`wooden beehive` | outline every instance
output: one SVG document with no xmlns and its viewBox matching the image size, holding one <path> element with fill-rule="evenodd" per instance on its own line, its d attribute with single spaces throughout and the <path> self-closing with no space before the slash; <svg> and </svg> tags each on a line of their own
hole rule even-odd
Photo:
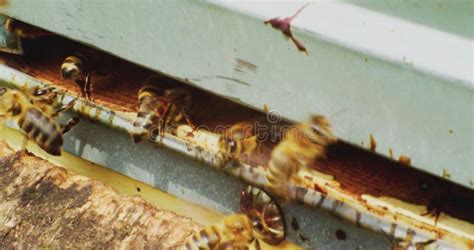
<svg viewBox="0 0 474 250">
<path fill-rule="evenodd" d="M 469 189 L 432 176 L 410 167 L 405 158 L 397 159 L 389 159 L 355 147 L 343 141 L 329 147 L 327 157 L 313 163 L 311 167 L 321 175 L 311 177 L 315 183 L 313 188 L 294 187 L 296 200 L 317 208 L 323 208 L 358 225 L 399 238 L 416 244 L 431 239 L 437 239 L 440 245 L 444 245 L 468 248 L 473 247 L 474 217 L 471 209 L 474 201 L 474 193 Z M 114 70 L 115 80 L 110 87 L 93 91 L 93 102 L 81 99 L 75 109 L 83 115 L 114 127 L 114 117 L 118 117 L 131 124 L 137 112 L 137 93 L 143 80 L 156 73 L 109 55 L 105 55 L 107 67 Z M 53 85 L 73 96 L 81 95 L 76 84 L 60 80 L 59 69 L 64 58 L 85 46 L 59 37 L 47 37 L 24 42 L 24 46 L 27 56 L 19 56 L 2 54 L 0 58 L 4 65 L 29 75 L 43 83 Z M 193 107 L 190 114 L 196 124 L 211 131 L 218 125 L 230 126 L 240 121 L 268 123 L 267 114 L 242 106 L 224 98 L 213 95 L 194 87 L 186 86 L 192 89 L 193 97 Z M 199 149 L 186 152 L 215 166 L 237 176 L 254 185 L 265 186 L 264 173 L 272 150 L 279 141 L 266 141 L 261 143 L 257 151 L 249 157 L 243 157 L 233 166 L 221 166 L 221 162 L 214 159 L 211 151 L 192 141 L 172 135 L 167 136 L 183 145 Z M 436 222 L 436 216 L 425 213 L 434 206 L 442 214 Z M 292 124 L 291 121 L 282 120 L 269 125 L 280 126 Z M 112 118 L 102 119 L 98 109 L 111 114 Z M 372 137 L 367 143 L 376 151 L 376 142 Z M 25 84 L 12 79 L 12 83 L 19 86 Z M 176 81 L 177 85 L 187 86 L 185 82 Z M 95 84 L 110 85 L 99 81 Z M 170 147 L 166 140 L 162 145 Z M 205 160 L 206 156 L 215 160 Z"/>
</svg>

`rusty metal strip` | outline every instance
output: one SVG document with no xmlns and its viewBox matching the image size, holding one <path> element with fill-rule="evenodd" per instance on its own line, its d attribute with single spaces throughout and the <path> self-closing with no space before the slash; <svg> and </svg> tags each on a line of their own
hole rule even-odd
<svg viewBox="0 0 474 250">
<path fill-rule="evenodd" d="M 410 217 L 408 213 L 402 214 L 385 207 L 380 207 L 373 203 L 366 202 L 365 206 L 359 201 L 347 196 L 341 195 L 336 188 L 326 185 L 328 193 L 324 194 L 308 188 L 291 185 L 291 196 L 296 200 L 316 209 L 323 209 L 337 216 L 350 221 L 361 227 L 385 234 L 396 242 L 402 242 L 406 245 L 414 247 L 432 239 L 437 240 L 429 245 L 441 248 L 463 248 L 468 249 L 474 246 L 474 236 L 468 232 L 461 235 L 447 227 L 441 229 L 437 226 L 426 223 Z M 264 167 L 252 166 L 233 160 L 229 160 L 215 149 L 204 147 L 197 142 L 180 138 L 170 134 L 166 134 L 161 138 L 157 139 L 156 143 L 208 164 L 239 178 L 253 185 L 264 187 L 267 181 Z M 128 133 L 134 132 L 133 121 L 133 113 L 118 113 L 104 107 L 99 106 L 86 100 L 79 98 L 73 108 L 76 112 L 114 128 L 122 130 Z M 25 74 L 0 64 L 0 81 L 8 82 L 18 87 L 30 87 L 50 84 L 33 78 Z M 68 93 L 63 93 L 59 98 L 61 103 L 67 104 L 76 97 Z M 183 125 L 185 130 L 190 130 Z"/>
</svg>

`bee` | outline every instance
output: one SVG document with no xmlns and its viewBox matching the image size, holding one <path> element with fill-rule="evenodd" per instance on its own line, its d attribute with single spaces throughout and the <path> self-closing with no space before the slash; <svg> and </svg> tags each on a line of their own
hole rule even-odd
<svg viewBox="0 0 474 250">
<path fill-rule="evenodd" d="M 38 95 L 31 99 L 30 99 L 28 95 L 19 90 L 11 89 L 4 87 L 0 87 L 0 117 L 13 120 L 17 123 L 22 133 L 26 135 L 26 137 L 36 142 L 38 146 L 48 153 L 55 156 L 61 155 L 61 151 L 63 144 L 63 134 L 70 130 L 78 122 L 78 118 L 73 118 L 62 128 L 53 117 L 58 115 L 61 112 L 72 107 L 75 100 L 68 104 L 53 112 L 53 109 L 48 108 L 44 105 L 36 106 L 35 104 L 41 104 L 41 95 L 44 92 L 32 90 L 31 93 L 35 93 Z"/>
<path fill-rule="evenodd" d="M 474 194 L 467 189 L 457 186 L 449 185 L 439 178 L 432 178 L 428 179 L 420 179 L 419 187 L 416 192 L 420 195 L 429 199 L 426 205 L 426 211 L 420 214 L 422 216 L 432 217 L 435 225 L 437 224 L 442 214 L 451 216 L 462 220 L 469 221 L 474 220 L 474 213 L 471 212 L 474 205 Z"/>
<path fill-rule="evenodd" d="M 150 130 L 150 128 L 159 122 L 159 119 L 164 113 L 165 108 L 167 105 L 162 98 L 158 98 L 163 94 L 161 89 L 157 85 L 145 83 L 139 91 L 138 95 L 139 107 L 137 114 L 137 117 L 133 125 L 136 131 L 132 135 L 132 139 L 134 143 L 138 143 L 142 140 L 144 136 L 148 134 Z"/>
<path fill-rule="evenodd" d="M 199 232 L 195 233 L 185 245 L 184 249 L 188 250 L 201 249 L 248 249 L 248 245 L 254 240 L 252 226 L 251 222 L 246 215 L 240 214 L 234 214 L 224 218 L 223 222 L 216 225 L 213 225 L 203 229 Z"/>
<path fill-rule="evenodd" d="M 325 156 L 325 152 L 328 145 L 333 143 L 337 140 L 331 131 L 331 127 L 327 119 L 322 116 L 312 116 L 309 121 L 292 126 L 289 130 L 284 133 L 282 141 L 276 146 L 272 152 L 270 160 L 266 172 L 268 188 L 275 194 L 286 200 L 289 195 L 288 184 L 292 183 L 296 185 L 301 185 L 306 181 L 301 178 L 303 172 L 312 172 L 307 166 L 319 158 Z"/>
<path fill-rule="evenodd" d="M 47 86 L 38 86 L 36 87 L 29 88 L 23 91 L 29 98 L 32 104 L 42 110 L 46 114 L 50 114 L 51 118 L 57 117 L 60 113 L 70 109 L 73 107 L 78 98 L 77 97 L 72 101 L 65 105 L 63 105 L 57 109 L 56 108 L 57 97 L 59 96 L 59 92 L 53 87 Z M 62 128 L 62 133 L 63 135 L 71 130 L 74 126 L 78 124 L 80 120 L 80 116 L 75 116 L 70 119 L 67 122 Z"/>
<path fill-rule="evenodd" d="M 145 81 L 138 93 L 138 98 L 139 106 L 136 119 L 134 123 L 135 132 L 132 134 L 132 138 L 135 143 L 139 142 L 146 136 L 153 141 L 159 136 L 163 135 L 164 131 L 172 133 L 178 123 L 184 120 L 192 127 L 195 128 L 188 114 L 192 104 L 192 95 L 189 89 L 178 87 L 171 82 L 159 76 L 155 76 Z"/>
<path fill-rule="evenodd" d="M 220 142 L 220 147 L 225 154 L 231 159 L 239 159 L 240 156 L 245 155 L 249 156 L 255 150 L 257 146 L 257 136 L 253 134 L 253 129 L 252 125 L 248 122 L 238 122 L 231 127 L 225 130 L 221 138 Z"/>
<path fill-rule="evenodd" d="M 411 249 L 416 250 L 435 249 L 439 248 L 435 245 L 432 244 L 438 240 L 434 239 L 429 239 L 425 241 L 419 242 L 413 242 L 413 237 L 409 236 L 405 239 L 399 239 L 392 237 L 388 236 L 386 233 L 384 233 L 390 241 L 389 250 L 406 250 Z"/>
<path fill-rule="evenodd" d="M 399 240 L 393 240 L 389 247 L 390 250 L 405 250 L 409 249 L 420 250 L 431 249 L 430 246 L 432 244 L 437 241 L 433 239 L 431 239 L 424 242 L 412 243 L 411 243 L 407 241 Z"/>
<path fill-rule="evenodd" d="M 447 195 L 445 194 L 441 194 L 437 193 L 437 194 L 432 195 L 426 207 L 426 212 L 425 212 L 420 215 L 425 216 L 433 216 L 435 225 L 436 225 L 440 217 L 442 212 L 445 205 L 445 204 L 449 204 L 452 199 L 453 199 L 452 196 Z"/>
<path fill-rule="evenodd" d="M 250 185 L 241 191 L 240 211 L 248 216 L 252 222 L 254 231 L 257 238 L 259 238 L 271 245 L 279 245 L 285 238 L 286 234 L 284 217 L 279 206 L 276 203 L 266 192 L 256 187 Z"/>
<path fill-rule="evenodd" d="M 41 109 L 43 112 L 48 113 L 54 113 L 54 108 L 53 108 L 56 102 L 58 96 L 58 92 L 56 91 L 54 87 L 44 87 L 36 86 L 36 87 L 21 89 L 24 94 L 29 97 L 31 103 L 35 106 Z"/>
<path fill-rule="evenodd" d="M 177 88 L 167 89 L 164 92 L 164 96 L 169 105 L 161 121 L 160 128 L 162 128 L 161 132 L 166 128 L 170 127 L 170 125 L 175 125 L 180 122 L 184 121 L 193 128 L 195 128 L 195 126 L 191 120 L 189 113 L 192 103 L 192 95 L 190 90 L 185 88 L 175 87 Z"/>
<path fill-rule="evenodd" d="M 109 63 L 104 63 L 106 58 L 104 53 L 88 49 L 84 49 L 78 51 L 72 55 L 65 58 L 60 69 L 60 75 L 63 80 L 70 80 L 79 86 L 81 92 L 81 96 L 85 97 L 88 101 L 93 99 L 91 97 L 93 90 L 107 88 L 114 80 L 110 69 L 106 68 Z M 95 81 L 92 83 L 92 76 L 94 76 Z M 97 82 L 102 82 L 99 86 Z"/>
</svg>

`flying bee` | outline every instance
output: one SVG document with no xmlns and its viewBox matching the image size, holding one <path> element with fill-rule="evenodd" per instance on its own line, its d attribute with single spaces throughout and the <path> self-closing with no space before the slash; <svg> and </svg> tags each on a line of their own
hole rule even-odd
<svg viewBox="0 0 474 250">
<path fill-rule="evenodd" d="M 241 212 L 247 215 L 252 222 L 256 237 L 261 239 L 271 245 L 279 245 L 285 238 L 286 234 L 284 217 L 279 206 L 276 203 L 266 192 L 250 185 L 241 191 L 240 210 Z"/>
<path fill-rule="evenodd" d="M 113 81 L 112 69 L 107 69 L 106 66 L 111 63 L 104 63 L 105 57 L 106 57 L 104 53 L 87 49 L 82 50 L 78 51 L 72 55 L 65 58 L 61 66 L 60 71 L 61 78 L 64 80 L 70 80 L 79 86 L 82 96 L 88 100 L 92 100 L 91 97 L 93 90 L 107 88 Z M 92 82 L 92 76 L 94 76 L 94 82 Z M 99 82 L 102 84 L 95 84 Z"/>
<path fill-rule="evenodd" d="M 171 133 L 176 124 L 184 120 L 193 128 L 195 128 L 188 114 L 192 104 L 192 96 L 190 90 L 176 86 L 162 77 L 155 76 L 145 81 L 138 93 L 138 98 L 139 106 L 136 119 L 134 123 L 135 132 L 132 134 L 132 138 L 135 143 L 140 142 L 145 135 L 152 140 L 156 140 L 156 137 L 161 136 L 166 131 Z"/>
<path fill-rule="evenodd" d="M 31 99 L 26 94 L 19 90 L 11 89 L 4 87 L 0 87 L 0 116 L 7 119 L 10 119 L 17 123 L 22 133 L 26 135 L 27 138 L 36 142 L 40 148 L 52 155 L 57 156 L 61 155 L 61 149 L 63 145 L 63 134 L 70 130 L 79 120 L 76 118 L 71 119 L 63 128 L 52 118 L 61 112 L 72 107 L 75 100 L 68 104 L 53 112 L 53 109 L 46 108 L 46 104 L 39 107 L 34 104 L 40 100 L 40 95 L 35 97 L 37 100 Z"/>
<path fill-rule="evenodd" d="M 248 245 L 254 240 L 252 226 L 251 222 L 246 215 L 240 214 L 233 214 L 235 215 L 230 215 L 224 218 L 223 222 L 216 225 L 213 225 L 203 229 L 199 232 L 195 233 L 185 245 L 184 249 L 188 250 L 207 249 L 248 249 Z"/>
<path fill-rule="evenodd" d="M 330 144 L 334 143 L 336 139 L 331 131 L 331 127 L 327 119 L 322 116 L 312 116 L 308 122 L 300 123 L 293 126 L 283 135 L 283 140 L 273 149 L 266 173 L 269 189 L 282 198 L 287 199 L 289 195 L 288 184 L 291 183 L 300 185 L 306 181 L 301 179 L 301 172 L 312 172 L 307 166 L 317 159 L 325 156 L 326 147 Z"/>
<path fill-rule="evenodd" d="M 249 156 L 254 151 L 257 146 L 257 138 L 254 134 L 252 125 L 248 122 L 238 122 L 228 129 L 226 129 L 222 135 L 222 138 L 220 142 L 220 147 L 230 159 L 239 159 L 240 155 L 245 155 Z"/>
</svg>

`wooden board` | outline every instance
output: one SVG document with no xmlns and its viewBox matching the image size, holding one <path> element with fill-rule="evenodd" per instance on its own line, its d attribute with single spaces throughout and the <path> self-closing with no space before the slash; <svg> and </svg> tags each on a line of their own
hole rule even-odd
<svg viewBox="0 0 474 250">
<path fill-rule="evenodd" d="M 109 186 L 52 164 L 25 152 L 16 153 L 4 143 L 0 141 L 0 214 L 0 248 L 47 248 L 53 246 L 61 246 L 67 248 L 75 248 L 79 246 L 87 248 L 143 248 L 176 249 L 183 245 L 193 232 L 198 231 L 202 227 L 190 219 L 166 210 L 158 209 L 137 196 L 120 195 Z"/>
</svg>

